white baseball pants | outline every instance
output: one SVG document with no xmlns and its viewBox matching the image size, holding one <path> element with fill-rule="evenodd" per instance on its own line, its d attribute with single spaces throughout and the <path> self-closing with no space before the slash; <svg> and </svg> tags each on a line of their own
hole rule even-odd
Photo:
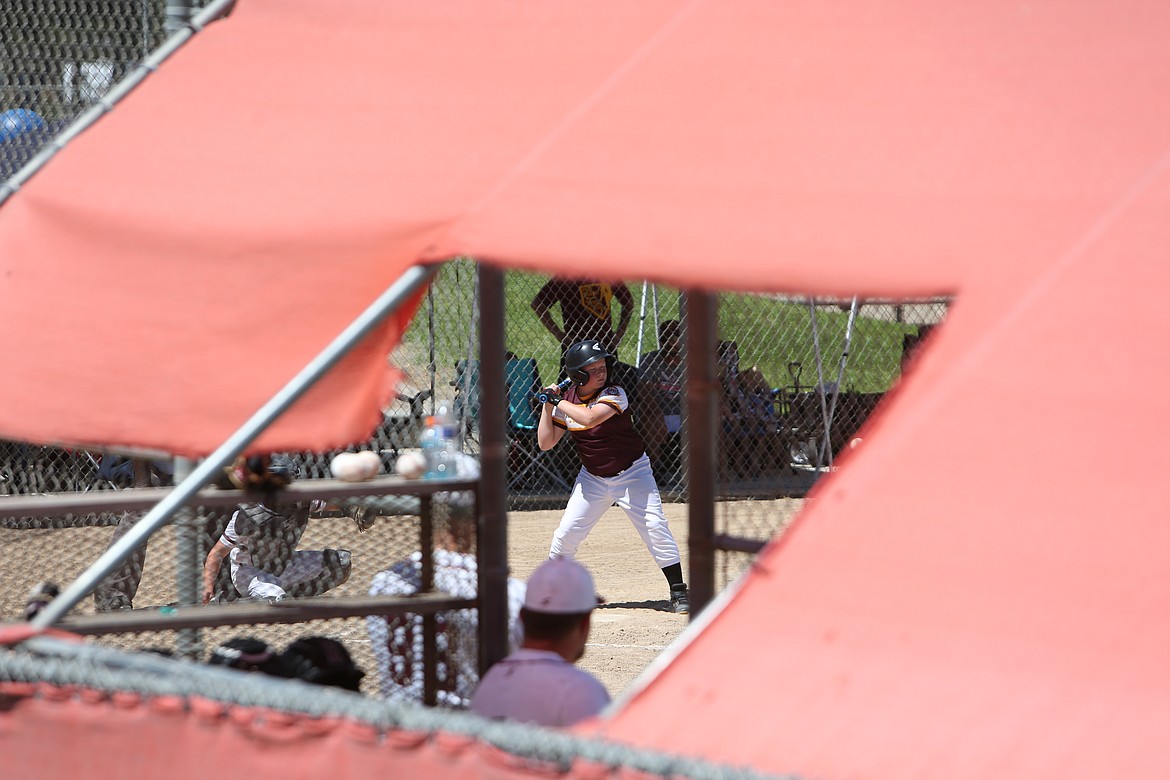
<svg viewBox="0 0 1170 780">
<path fill-rule="evenodd" d="M 232 579 L 237 591 L 242 595 L 261 600 L 282 600 L 286 595 L 286 589 L 316 577 L 324 570 L 324 553 L 320 551 L 297 551 L 292 554 L 291 562 L 279 575 L 245 564 L 238 565 L 233 564 Z"/>
<path fill-rule="evenodd" d="M 661 499 L 648 457 L 644 454 L 625 471 L 613 477 L 598 477 L 581 468 L 560 524 L 554 533 L 549 557 L 575 557 L 578 548 L 605 512 L 615 503 L 626 512 L 660 569 L 680 562 L 680 553 L 663 511 Z"/>
</svg>

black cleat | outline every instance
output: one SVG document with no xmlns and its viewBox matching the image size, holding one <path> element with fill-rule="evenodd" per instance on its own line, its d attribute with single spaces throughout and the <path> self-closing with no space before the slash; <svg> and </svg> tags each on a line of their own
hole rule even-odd
<svg viewBox="0 0 1170 780">
<path fill-rule="evenodd" d="M 670 587 L 670 608 L 672 612 L 679 614 L 689 614 L 690 608 L 689 598 L 686 584 L 672 584 Z"/>
</svg>

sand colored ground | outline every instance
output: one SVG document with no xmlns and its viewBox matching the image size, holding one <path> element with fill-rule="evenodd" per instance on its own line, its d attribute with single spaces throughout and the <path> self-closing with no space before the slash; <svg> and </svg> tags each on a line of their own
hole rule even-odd
<svg viewBox="0 0 1170 780">
<path fill-rule="evenodd" d="M 623 511 L 615 507 L 608 510 L 579 551 L 578 559 L 594 573 L 595 584 L 607 603 L 597 611 L 582 667 L 596 675 L 615 698 L 635 680 L 688 625 L 688 617 L 669 612 L 668 584 Z M 547 556 L 549 541 L 561 515 L 560 511 L 510 514 L 509 552 L 514 576 L 525 577 Z M 722 503 L 717 511 L 719 527 L 753 538 L 760 538 L 760 528 L 779 529 L 786 527 L 803 503 L 795 499 Z M 665 504 L 665 511 L 682 553 L 684 571 L 690 571 L 687 553 L 688 506 L 684 504 Z M 751 559 L 745 555 L 719 555 L 715 577 L 717 587 L 734 580 Z"/>
<path fill-rule="evenodd" d="M 595 674 L 616 698 L 688 626 L 688 618 L 668 611 L 668 584 L 623 511 L 615 507 L 609 510 L 580 549 L 579 560 L 593 572 L 598 590 L 608 602 L 597 611 L 583 667 Z M 0 530 L 0 620 L 18 620 L 29 588 L 44 579 L 68 584 L 102 553 L 113 531 L 109 527 L 44 530 Z M 385 518 L 366 534 L 359 534 L 348 518 L 314 519 L 302 539 L 301 548 L 344 547 L 354 550 L 354 570 L 349 582 L 332 592 L 336 595 L 363 595 L 377 572 L 413 548 L 413 518 Z M 245 633 L 260 636 L 279 649 L 297 637 L 319 632 L 344 640 L 358 663 L 369 673 L 362 690 L 374 693 L 376 673 L 363 618 L 301 624 L 205 629 L 199 638 L 205 649 L 229 637 Z M 509 513 L 509 556 L 512 576 L 524 579 L 547 557 L 551 536 L 561 516 L 560 509 Z M 176 601 L 174 528 L 168 526 L 151 539 L 147 564 L 134 606 L 159 606 Z M 749 537 L 760 538 L 760 527 L 782 528 L 801 505 L 797 500 L 728 502 L 717 511 L 722 528 L 734 529 L 738 522 L 751 526 Z M 96 641 L 122 647 L 173 646 L 174 632 L 159 632 L 152 635 L 107 636 Z M 684 571 L 687 571 L 687 504 L 667 504 L 665 510 L 683 555 Z M 750 556 L 722 556 L 723 568 L 715 573 L 717 586 L 731 581 L 750 560 Z M 75 614 L 93 612 L 91 599 L 75 607 Z"/>
<path fill-rule="evenodd" d="M 607 603 L 595 613 L 589 644 L 580 665 L 597 676 L 615 697 L 686 628 L 688 617 L 668 611 L 668 584 L 634 528 L 621 510 L 614 507 L 604 516 L 580 550 L 578 558 L 594 575 L 596 587 Z M 560 510 L 510 514 L 509 541 L 510 562 L 515 576 L 525 579 L 547 556 L 552 534 L 560 519 Z M 686 546 L 687 530 L 686 504 L 669 504 L 665 509 L 683 555 L 684 572 L 687 568 Z"/>
</svg>

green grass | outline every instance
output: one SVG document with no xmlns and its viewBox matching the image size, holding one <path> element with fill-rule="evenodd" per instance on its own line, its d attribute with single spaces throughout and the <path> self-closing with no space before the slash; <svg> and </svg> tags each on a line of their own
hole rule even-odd
<svg viewBox="0 0 1170 780">
<path fill-rule="evenodd" d="M 792 385 L 789 362 L 801 362 L 800 383 L 807 388 L 817 382 L 815 351 L 808 305 L 737 293 L 719 294 L 718 338 L 738 341 L 743 368 L 758 364 L 773 387 Z M 463 259 L 443 266 L 433 286 L 436 389 L 440 396 L 450 394 L 448 382 L 454 377 L 455 362 L 466 357 L 475 302 L 475 268 L 472 262 Z M 536 358 L 543 382 L 550 383 L 559 378 L 560 345 L 531 312 L 530 301 L 548 276 L 509 270 L 505 275 L 505 348 L 522 357 Z M 860 392 L 884 392 L 897 376 L 903 334 L 914 331 L 916 326 L 860 316 L 855 324 L 842 389 Z M 836 381 L 849 313 L 833 309 L 817 308 L 817 324 L 825 381 Z M 406 336 L 399 358 L 417 383 L 429 370 L 428 309 L 425 300 Z M 635 297 L 635 308 L 630 328 L 617 348 L 623 360 L 633 363 L 637 350 L 641 281 L 627 282 Z M 678 318 L 679 300 L 678 290 L 658 286 L 658 320 Z M 656 348 L 654 314 L 648 299 L 643 334 L 642 353 Z"/>
<path fill-rule="evenodd" d="M 806 387 L 817 384 L 816 342 L 819 341 L 822 369 L 825 382 L 837 381 L 844 344 L 849 312 L 819 308 L 816 313 L 817 341 L 813 339 L 812 321 L 807 304 L 783 302 L 743 294 L 720 294 L 719 325 L 720 338 L 739 340 L 742 367 L 758 365 L 774 387 L 793 385 L 789 362 L 800 362 L 800 384 Z M 903 335 L 915 331 L 916 326 L 868 317 L 858 317 L 854 325 L 842 380 L 842 389 L 864 393 L 885 392 L 898 376 Z M 751 331 L 768 336 L 762 339 L 741 339 L 734 335 Z"/>
</svg>

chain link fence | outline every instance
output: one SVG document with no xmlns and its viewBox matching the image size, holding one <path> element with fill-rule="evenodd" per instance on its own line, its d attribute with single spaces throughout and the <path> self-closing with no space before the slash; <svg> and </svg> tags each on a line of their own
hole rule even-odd
<svg viewBox="0 0 1170 780">
<path fill-rule="evenodd" d="M 111 87 L 134 69 L 192 14 L 207 4 L 208 0 L 65 0 L 50 3 L 40 0 L 7 0 L 0 4 L 0 181 L 8 179 L 36 154 L 46 142 L 107 93 Z"/>
</svg>

